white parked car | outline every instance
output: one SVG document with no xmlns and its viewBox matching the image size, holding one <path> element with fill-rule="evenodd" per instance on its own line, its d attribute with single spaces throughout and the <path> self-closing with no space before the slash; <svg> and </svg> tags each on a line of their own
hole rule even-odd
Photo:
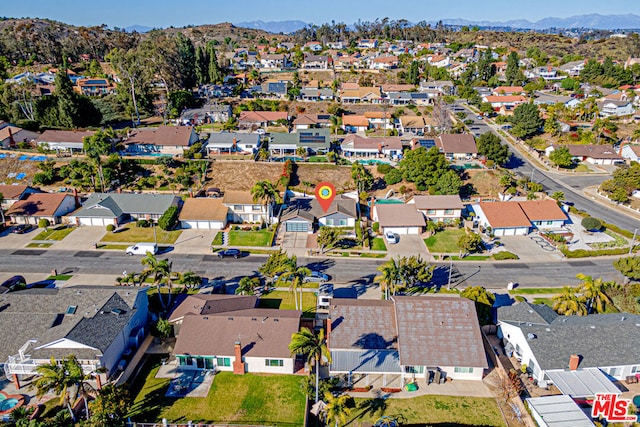
<svg viewBox="0 0 640 427">
<path fill-rule="evenodd" d="M 254 132 L 261 135 L 263 135 L 267 132 L 263 129 L 262 128 L 258 129 Z"/>
<path fill-rule="evenodd" d="M 397 244 L 399 241 L 399 235 L 395 233 L 390 232 L 386 232 L 385 235 L 385 237 L 388 243 L 391 244 Z"/>
</svg>

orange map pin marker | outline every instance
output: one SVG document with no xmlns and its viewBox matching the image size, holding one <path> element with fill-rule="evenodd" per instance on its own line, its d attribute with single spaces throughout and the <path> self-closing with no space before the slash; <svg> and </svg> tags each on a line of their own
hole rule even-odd
<svg viewBox="0 0 640 427">
<path fill-rule="evenodd" d="M 324 212 L 327 212 L 336 195 L 335 187 L 331 183 L 327 182 L 322 182 L 316 185 L 315 195 L 318 202 L 322 208 Z"/>
</svg>

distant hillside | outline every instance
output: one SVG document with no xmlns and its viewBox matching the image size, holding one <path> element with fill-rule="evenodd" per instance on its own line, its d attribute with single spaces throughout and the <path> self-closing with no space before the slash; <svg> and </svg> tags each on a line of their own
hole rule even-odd
<svg viewBox="0 0 640 427">
<path fill-rule="evenodd" d="M 443 24 L 460 26 L 467 25 L 469 26 L 476 25 L 484 27 L 507 27 L 519 29 L 525 29 L 544 30 L 552 28 L 583 28 L 607 30 L 630 29 L 640 29 L 640 16 L 632 14 L 608 15 L 589 14 L 585 15 L 578 15 L 565 18 L 548 17 L 535 22 L 524 20 L 496 21 L 476 21 L 460 19 L 443 19 Z"/>
<path fill-rule="evenodd" d="M 257 29 L 276 34 L 280 33 L 289 34 L 294 32 L 307 26 L 306 22 L 296 20 L 280 21 L 272 21 L 266 22 L 259 20 L 255 21 L 241 22 L 234 24 L 239 27 Z"/>
<path fill-rule="evenodd" d="M 153 29 L 154 28 L 146 26 L 140 25 L 132 25 L 124 28 L 125 32 L 130 32 L 145 33 Z"/>
</svg>

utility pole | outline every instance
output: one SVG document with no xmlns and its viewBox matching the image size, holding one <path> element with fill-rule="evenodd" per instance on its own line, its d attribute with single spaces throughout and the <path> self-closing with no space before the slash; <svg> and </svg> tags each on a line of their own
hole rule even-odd
<svg viewBox="0 0 640 427">
<path fill-rule="evenodd" d="M 634 245 L 638 230 L 640 230 L 640 229 L 635 228 L 634 233 L 631 242 L 628 255 L 631 255 L 633 251 Z"/>
</svg>

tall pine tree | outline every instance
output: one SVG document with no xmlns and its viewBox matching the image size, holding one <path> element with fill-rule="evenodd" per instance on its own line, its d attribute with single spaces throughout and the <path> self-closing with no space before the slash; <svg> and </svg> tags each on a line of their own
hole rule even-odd
<svg viewBox="0 0 640 427">
<path fill-rule="evenodd" d="M 195 71 L 197 79 L 197 84 L 204 84 L 209 83 L 209 59 L 206 51 L 201 45 L 196 49 L 195 60 Z"/>
<path fill-rule="evenodd" d="M 511 52 L 507 58 L 507 63 L 505 73 L 506 80 L 508 85 L 512 86 L 517 85 L 521 85 L 525 79 L 523 74 L 519 67 L 519 58 L 517 52 Z"/>
<path fill-rule="evenodd" d="M 208 69 L 210 82 L 213 83 L 222 83 L 224 77 L 218 63 L 215 48 L 213 43 L 210 41 L 207 45 L 207 55 L 209 59 L 209 65 Z"/>
<path fill-rule="evenodd" d="M 197 81 L 196 74 L 196 52 L 193 44 L 191 40 L 179 33 L 177 41 L 178 53 L 178 71 L 180 75 L 181 88 L 190 89 L 195 86 Z"/>
</svg>

